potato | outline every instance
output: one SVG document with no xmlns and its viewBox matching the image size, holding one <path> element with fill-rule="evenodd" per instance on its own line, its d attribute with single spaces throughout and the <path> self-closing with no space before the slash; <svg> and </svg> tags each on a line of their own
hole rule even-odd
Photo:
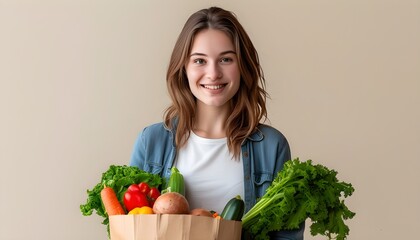
<svg viewBox="0 0 420 240">
<path fill-rule="evenodd" d="M 189 204 L 185 197 L 182 195 L 176 192 L 168 192 L 159 196 L 156 200 L 153 206 L 153 212 L 157 214 L 189 214 Z"/>
<path fill-rule="evenodd" d="M 191 216 L 192 215 L 197 216 L 202 216 L 213 217 L 213 214 L 209 211 L 206 209 L 200 208 L 196 208 L 190 211 Z"/>
</svg>

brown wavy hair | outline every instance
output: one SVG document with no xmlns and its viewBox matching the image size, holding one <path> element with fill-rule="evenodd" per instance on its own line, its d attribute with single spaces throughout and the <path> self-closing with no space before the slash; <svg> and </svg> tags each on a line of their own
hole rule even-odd
<svg viewBox="0 0 420 240">
<path fill-rule="evenodd" d="M 266 99 L 268 95 L 265 89 L 265 81 L 262 69 L 260 65 L 258 54 L 253 44 L 248 35 L 233 13 L 217 7 L 212 7 L 207 9 L 203 9 L 191 15 L 186 22 L 176 42 L 171 56 L 167 73 L 167 85 L 170 96 L 172 100 L 172 104 L 167 108 L 164 114 L 164 123 L 167 128 L 172 129 L 176 126 L 176 132 L 175 143 L 178 149 L 184 145 L 189 136 L 190 132 L 193 128 L 196 111 L 196 100 L 189 87 L 188 81 L 185 69 L 196 34 L 205 29 L 213 29 L 222 31 L 228 35 L 233 42 L 238 59 L 239 70 L 241 75 L 241 80 L 239 90 L 230 101 L 231 113 L 226 122 L 226 133 L 229 151 L 237 158 L 240 154 L 240 149 L 243 142 L 249 135 L 256 131 L 257 127 L 262 119 L 267 120 Z"/>
</svg>

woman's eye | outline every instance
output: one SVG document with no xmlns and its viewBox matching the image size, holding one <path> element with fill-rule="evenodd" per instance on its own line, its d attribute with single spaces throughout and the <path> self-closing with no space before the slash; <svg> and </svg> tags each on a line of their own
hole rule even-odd
<svg viewBox="0 0 420 240">
<path fill-rule="evenodd" d="M 205 62 L 205 60 L 203 59 L 194 59 L 194 61 L 193 62 L 197 64 L 204 64 Z"/>
<path fill-rule="evenodd" d="M 226 58 L 222 58 L 220 61 L 224 63 L 232 62 L 233 61 L 232 58 L 230 58 L 224 57 Z"/>
</svg>

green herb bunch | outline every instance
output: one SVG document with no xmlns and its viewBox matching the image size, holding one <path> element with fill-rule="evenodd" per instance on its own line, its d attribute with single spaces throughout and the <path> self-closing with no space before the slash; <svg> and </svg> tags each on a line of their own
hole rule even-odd
<svg viewBox="0 0 420 240">
<path fill-rule="evenodd" d="M 100 182 L 90 190 L 87 190 L 87 196 L 88 194 L 87 203 L 80 205 L 80 210 L 84 216 L 88 216 L 92 214 L 94 209 L 98 215 L 104 218 L 102 224 L 106 225 L 109 234 L 109 218 L 102 203 L 100 192 L 105 186 L 113 188 L 122 206 L 124 206 L 123 201 L 123 197 L 128 187 L 132 184 L 137 184 L 141 182 L 145 182 L 149 184 L 150 187 L 157 187 L 161 185 L 162 181 L 161 177 L 158 175 L 152 174 L 139 169 L 138 167 L 122 165 L 122 166 L 111 165 L 107 171 L 102 174 L 102 177 Z"/>
<path fill-rule="evenodd" d="M 353 218 L 356 214 L 349 210 L 342 199 L 352 195 L 354 189 L 350 183 L 342 182 L 337 179 L 337 172 L 319 164 L 315 165 L 310 159 L 302 163 L 298 158 L 286 162 L 283 168 L 278 174 L 263 196 L 242 218 L 242 227 L 247 230 L 258 240 L 269 239 L 268 232 L 272 231 L 298 229 L 300 225 L 309 217 L 312 222 L 310 229 L 312 236 L 320 234 L 326 236 L 330 239 L 335 238 L 339 240 L 345 239 L 349 233 L 349 228 L 344 222 L 344 220 Z"/>
</svg>

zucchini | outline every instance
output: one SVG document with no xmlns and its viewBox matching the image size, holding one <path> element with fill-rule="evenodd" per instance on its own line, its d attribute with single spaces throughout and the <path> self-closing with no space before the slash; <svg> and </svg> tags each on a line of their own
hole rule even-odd
<svg viewBox="0 0 420 240">
<path fill-rule="evenodd" d="M 172 167 L 171 172 L 171 176 L 170 174 L 168 185 L 167 183 L 167 188 L 162 191 L 162 193 L 169 192 L 176 192 L 184 196 L 185 196 L 185 189 L 184 180 L 183 176 L 176 167 Z"/>
<path fill-rule="evenodd" d="M 244 213 L 245 204 L 244 202 L 238 194 L 237 196 L 228 201 L 228 202 L 225 206 L 221 214 L 220 215 L 222 219 L 229 220 L 239 221 L 241 220 Z"/>
</svg>

